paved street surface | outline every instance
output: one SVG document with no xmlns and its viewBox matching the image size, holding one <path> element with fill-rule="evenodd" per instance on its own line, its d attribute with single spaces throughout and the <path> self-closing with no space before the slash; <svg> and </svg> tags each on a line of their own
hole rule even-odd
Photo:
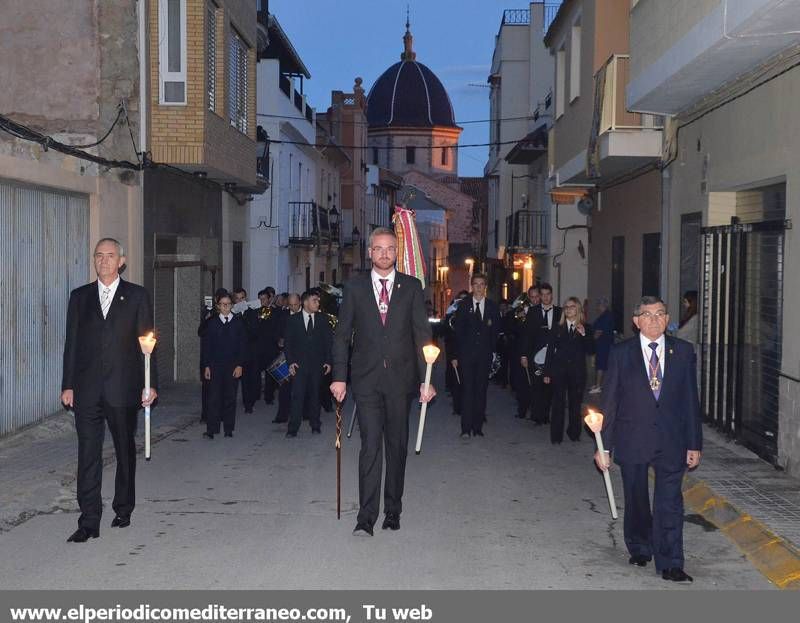
<svg viewBox="0 0 800 623">
<path fill-rule="evenodd" d="M 590 462 L 594 445 L 585 435 L 580 442 L 551 446 L 547 429 L 516 420 L 510 394 L 492 385 L 486 437 L 462 441 L 448 399 L 442 395 L 428 413 L 422 456 L 410 450 L 400 532 L 381 531 L 378 523 L 374 539 L 351 537 L 357 506 L 357 433 L 343 447 L 342 520 L 335 519 L 334 414 L 323 414 L 323 435 L 313 437 L 305 423 L 297 439 L 284 439 L 285 426 L 270 423 L 276 407 L 259 404 L 254 415 L 239 414 L 234 438 L 203 439 L 199 420 L 199 389 L 183 386 L 167 390 L 154 416 L 158 424 L 152 462 L 138 462 L 137 503 L 130 529 L 112 529 L 113 461 L 104 472 L 105 513 L 99 539 L 77 545 L 64 542 L 76 526 L 77 508 L 74 498 L 75 438 L 68 415 L 0 442 L 0 469 L 4 484 L 0 497 L 0 585 L 6 589 L 56 588 L 387 589 L 727 589 L 768 588 L 772 585 L 747 561 L 735 545 L 698 515 L 685 518 L 686 570 L 696 578 L 692 587 L 662 581 L 651 567 L 641 569 L 628 565 L 622 534 L 622 490 L 617 469 L 614 474 L 621 519 L 611 520 L 602 480 Z M 415 413 L 411 426 L 412 446 L 418 420 Z"/>
</svg>

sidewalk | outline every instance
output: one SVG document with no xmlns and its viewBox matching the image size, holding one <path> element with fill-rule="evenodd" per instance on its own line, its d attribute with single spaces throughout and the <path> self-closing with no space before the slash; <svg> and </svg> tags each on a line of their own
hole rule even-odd
<svg viewBox="0 0 800 623">
<path fill-rule="evenodd" d="M 78 512 L 75 490 L 77 463 L 77 440 L 72 414 L 64 411 L 50 417 L 40 424 L 25 429 L 0 440 L 0 469 L 3 485 L 0 489 L 0 533 L 5 532 L 35 516 L 65 512 Z M 151 413 L 151 441 L 154 446 L 161 440 L 197 422 L 200 416 L 199 384 L 171 385 Z M 113 446 L 110 434 L 106 431 L 104 450 L 104 465 L 114 462 Z M 144 444 L 143 411 L 140 411 L 137 433 L 137 448 L 141 454 Z"/>
</svg>

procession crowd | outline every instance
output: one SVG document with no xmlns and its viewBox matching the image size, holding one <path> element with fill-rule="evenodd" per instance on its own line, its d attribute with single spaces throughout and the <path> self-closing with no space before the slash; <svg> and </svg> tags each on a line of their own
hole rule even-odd
<svg viewBox="0 0 800 623">
<path fill-rule="evenodd" d="M 582 415 L 590 358 L 594 360 L 596 384 L 588 391 L 601 394 L 603 445 L 593 454 L 599 471 L 609 470 L 612 456 L 622 473 L 625 505 L 625 541 L 632 565 L 643 567 L 652 559 L 665 581 L 692 581 L 684 571 L 682 477 L 701 462 L 702 432 L 696 374 L 696 294 L 686 293 L 681 323 L 673 328 L 690 339 L 668 335 L 669 313 L 660 297 L 643 296 L 632 313 L 635 336 L 616 344 L 614 314 L 602 300 L 593 325 L 588 321 L 585 303 L 573 296 L 557 307 L 550 284 L 536 285 L 511 306 L 488 299 L 488 277 L 473 273 L 469 292 L 462 292 L 448 311 L 443 333 L 446 382 L 464 439 L 483 437 L 488 414 L 486 395 L 491 375 L 516 393 L 518 418 L 550 425 L 550 442 L 560 444 L 564 436 L 579 442 L 583 428 Z M 379 227 L 370 234 L 368 250 L 373 270 L 355 274 L 343 288 L 340 305 L 334 288 L 310 288 L 300 295 L 264 288 L 252 303 L 243 288 L 217 291 L 198 328 L 206 440 L 213 440 L 220 431 L 232 438 L 235 428 L 239 384 L 245 413 L 252 413 L 257 400 L 279 404 L 274 422 L 287 424 L 286 437 L 296 438 L 305 419 L 314 435 L 321 432 L 320 408 L 341 405 L 352 392 L 359 426 L 359 510 L 353 536 L 371 536 L 383 506 L 383 529 L 400 530 L 411 404 L 431 402 L 438 393 L 428 381 L 423 350 L 435 337 L 419 279 L 396 270 L 399 243 L 394 230 Z M 98 537 L 101 513 L 102 442 L 106 423 L 114 439 L 117 462 L 112 528 L 128 528 L 135 501 L 135 433 L 138 408 L 151 406 L 158 397 L 158 379 L 154 356 L 151 383 L 143 384 L 139 337 L 154 332 L 149 296 L 143 288 L 120 279 L 119 271 L 126 261 L 121 243 L 108 237 L 97 244 L 94 259 L 98 280 L 73 291 L 69 299 L 61 401 L 75 412 L 79 456 L 77 490 L 81 513 L 78 530 L 67 540 L 80 543 Z M 651 508 L 648 473 L 656 474 Z"/>
</svg>

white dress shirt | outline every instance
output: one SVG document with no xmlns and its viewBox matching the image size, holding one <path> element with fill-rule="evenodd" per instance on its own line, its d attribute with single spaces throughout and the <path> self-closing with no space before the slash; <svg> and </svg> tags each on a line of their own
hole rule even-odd
<svg viewBox="0 0 800 623">
<path fill-rule="evenodd" d="M 553 318 L 554 314 L 554 305 L 547 309 L 542 305 L 542 311 L 543 315 L 546 314 L 548 329 L 552 329 Z"/>
<path fill-rule="evenodd" d="M 233 319 L 233 315 L 232 313 L 227 315 L 219 314 L 220 319 L 223 324 L 227 324 L 229 322 Z"/>
<path fill-rule="evenodd" d="M 478 304 L 480 304 L 480 308 L 481 318 L 485 318 L 486 311 L 485 304 L 486 298 L 480 299 L 473 297 L 473 310 L 477 309 Z"/>
<path fill-rule="evenodd" d="M 304 310 L 302 310 L 304 326 L 306 329 L 306 331 L 308 331 L 309 319 L 313 317 L 313 315 Z M 316 322 L 313 326 L 311 327 L 315 327 Z"/>
<path fill-rule="evenodd" d="M 106 286 L 98 279 L 98 295 L 101 302 L 101 308 L 102 310 L 103 293 L 105 289 L 109 289 L 108 300 L 108 308 L 104 312 L 104 318 L 105 318 L 110 308 L 111 302 L 113 301 L 115 294 L 120 282 L 120 277 L 118 276 L 110 285 Z"/>
<path fill-rule="evenodd" d="M 665 342 L 665 338 L 663 334 L 656 340 L 651 340 L 640 333 L 640 343 L 648 378 L 649 380 L 652 375 L 651 371 L 650 360 L 653 352 L 649 345 L 652 341 L 658 343 L 658 347 L 656 350 L 661 370 L 662 378 L 665 373 L 665 359 L 664 354 Z"/>
<path fill-rule="evenodd" d="M 381 278 L 386 280 L 386 285 L 389 301 L 391 300 L 393 285 L 396 275 L 396 271 L 393 269 L 386 277 L 382 277 L 373 269 L 371 272 L 371 279 L 373 287 L 373 292 L 376 301 L 376 305 L 379 305 L 380 301 L 380 295 L 382 288 Z"/>
</svg>

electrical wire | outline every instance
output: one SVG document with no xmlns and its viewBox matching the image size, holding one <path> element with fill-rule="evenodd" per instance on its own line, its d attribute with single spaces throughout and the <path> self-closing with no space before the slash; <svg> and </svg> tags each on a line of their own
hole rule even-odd
<svg viewBox="0 0 800 623">
<path fill-rule="evenodd" d="M 526 137 L 514 140 L 495 142 L 465 144 L 443 145 L 413 145 L 391 146 L 366 145 L 364 146 L 353 146 L 335 145 L 341 149 L 354 150 L 366 150 L 370 149 L 389 150 L 405 150 L 409 147 L 424 149 L 446 148 L 457 149 L 498 146 L 517 144 Z M 298 145 L 309 147 L 318 148 L 318 149 L 331 146 L 326 144 L 309 143 L 302 141 L 276 140 L 271 139 L 271 143 L 277 144 Z"/>
<path fill-rule="evenodd" d="M 495 119 L 486 119 L 455 121 L 456 125 L 463 125 L 495 122 L 500 121 L 533 120 L 533 115 L 511 117 Z M 256 117 L 287 119 L 301 121 L 309 121 L 305 116 L 295 116 L 265 113 L 256 113 Z M 338 120 L 334 123 L 344 125 L 351 125 L 368 126 L 370 122 L 361 121 Z"/>
<path fill-rule="evenodd" d="M 97 146 L 101 144 L 107 139 L 118 123 L 123 113 L 123 109 L 121 105 L 118 109 L 117 115 L 114 121 L 111 126 L 101 139 L 94 143 L 87 144 L 81 145 L 72 145 L 70 146 L 79 149 L 84 149 L 91 148 Z"/>
</svg>

